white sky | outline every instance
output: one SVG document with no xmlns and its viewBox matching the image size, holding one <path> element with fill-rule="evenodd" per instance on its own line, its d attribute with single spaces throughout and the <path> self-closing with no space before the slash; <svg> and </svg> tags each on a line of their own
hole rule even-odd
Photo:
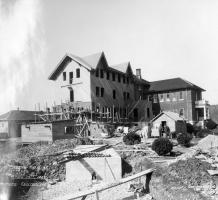
<svg viewBox="0 0 218 200">
<path fill-rule="evenodd" d="M 67 51 L 79 56 L 83 56 L 102 51 L 104 51 L 109 64 L 115 64 L 127 61 L 130 61 L 134 71 L 137 68 L 142 68 L 142 75 L 145 80 L 152 81 L 177 77 L 183 78 L 207 90 L 204 94 L 204 98 L 212 104 L 218 103 L 218 29 L 218 1 L 198 0 L 91 0 L 39 0 L 40 4 L 40 11 L 37 16 L 38 28 L 40 31 L 40 39 L 39 44 L 43 44 L 43 56 L 41 57 L 40 66 L 36 64 L 30 67 L 29 83 L 25 84 L 23 91 L 16 95 L 16 102 L 7 109 L 19 107 L 22 109 L 33 109 L 36 103 L 41 102 L 41 108 L 47 101 L 48 105 L 53 103 L 52 81 L 46 79 Z M 36 69 L 39 69 L 38 74 Z"/>
</svg>

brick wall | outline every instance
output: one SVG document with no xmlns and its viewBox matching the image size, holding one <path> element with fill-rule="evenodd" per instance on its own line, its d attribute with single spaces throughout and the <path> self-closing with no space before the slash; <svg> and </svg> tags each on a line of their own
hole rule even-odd
<svg viewBox="0 0 218 200">
<path fill-rule="evenodd" d="M 195 105 L 196 91 L 188 89 L 185 90 L 169 91 L 163 93 L 159 93 L 158 96 L 158 102 L 155 103 L 153 100 L 153 109 L 155 113 L 156 116 L 160 110 L 164 111 L 170 111 L 178 113 L 180 113 L 180 109 L 184 109 L 184 119 L 188 120 L 189 121 L 195 121 L 196 119 Z M 182 97 L 184 98 L 180 98 L 180 92 L 182 92 Z M 167 94 L 169 94 L 169 98 L 167 98 Z M 163 101 L 162 99 L 163 96 Z"/>
</svg>

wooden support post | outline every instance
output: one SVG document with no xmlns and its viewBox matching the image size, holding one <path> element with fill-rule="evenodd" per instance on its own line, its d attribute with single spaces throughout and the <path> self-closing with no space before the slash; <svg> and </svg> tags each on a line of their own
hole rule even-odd
<svg viewBox="0 0 218 200">
<path fill-rule="evenodd" d="M 112 121 L 114 124 L 114 106 L 113 104 L 113 108 L 112 112 L 113 110 L 112 115 Z"/>
<path fill-rule="evenodd" d="M 96 200 L 99 200 L 99 197 L 97 189 L 95 192 Z"/>
<path fill-rule="evenodd" d="M 144 186 L 144 190 L 146 194 L 149 193 L 150 193 L 149 183 L 150 183 L 152 175 L 153 172 L 149 172 L 151 173 L 146 174 L 146 178 Z"/>
<path fill-rule="evenodd" d="M 81 200 L 85 200 L 87 196 L 86 194 L 85 196 L 83 196 Z"/>
</svg>

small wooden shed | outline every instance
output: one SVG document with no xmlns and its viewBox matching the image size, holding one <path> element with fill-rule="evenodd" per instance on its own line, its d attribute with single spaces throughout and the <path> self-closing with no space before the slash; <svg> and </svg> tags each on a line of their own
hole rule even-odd
<svg viewBox="0 0 218 200">
<path fill-rule="evenodd" d="M 154 137 L 158 137 L 160 136 L 159 132 L 159 128 L 162 124 L 163 127 L 165 123 L 169 128 L 171 133 L 172 132 L 182 133 L 186 132 L 186 121 L 182 118 L 180 117 L 178 113 L 173 112 L 169 111 L 164 111 L 162 112 L 151 120 L 152 125 L 151 132 L 151 136 Z"/>
</svg>

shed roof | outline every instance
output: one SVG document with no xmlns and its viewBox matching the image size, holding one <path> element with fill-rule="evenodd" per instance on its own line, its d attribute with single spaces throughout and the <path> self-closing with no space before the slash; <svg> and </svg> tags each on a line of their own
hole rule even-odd
<svg viewBox="0 0 218 200">
<path fill-rule="evenodd" d="M 177 121 L 184 121 L 184 119 L 183 118 L 179 116 L 179 114 L 174 112 L 168 111 L 164 111 L 162 112 L 151 120 L 152 121 L 154 121 L 163 115 L 165 115 L 172 119 L 172 120 Z"/>
<path fill-rule="evenodd" d="M 31 111 L 17 110 L 12 110 L 4 114 L 0 115 L 0 121 L 9 121 L 13 120 L 20 121 L 31 121 L 35 120 L 35 113 L 36 113 L 35 111 Z"/>
<path fill-rule="evenodd" d="M 158 92 L 174 90 L 183 89 L 194 89 L 198 90 L 205 91 L 205 90 L 194 84 L 181 78 L 173 78 L 171 79 L 160 80 L 158 81 L 150 82 L 150 85 L 149 92 Z"/>
</svg>

